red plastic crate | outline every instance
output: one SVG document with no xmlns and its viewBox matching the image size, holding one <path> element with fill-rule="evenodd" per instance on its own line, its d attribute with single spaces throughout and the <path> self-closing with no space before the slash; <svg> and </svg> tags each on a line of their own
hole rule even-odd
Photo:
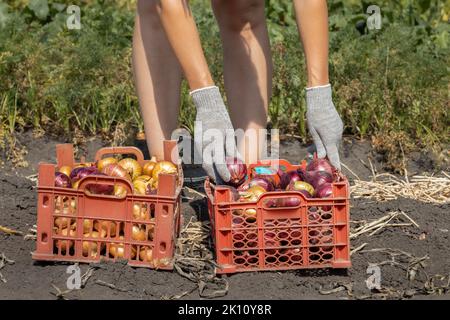
<svg viewBox="0 0 450 320">
<path fill-rule="evenodd" d="M 72 168 L 78 164 L 74 162 L 73 146 L 69 144 L 56 145 L 57 155 L 57 164 L 39 163 L 37 221 L 37 247 L 32 256 L 34 260 L 86 262 L 90 263 L 119 258 L 128 260 L 128 265 L 164 269 L 173 269 L 172 259 L 174 254 L 175 240 L 179 233 L 180 225 L 181 190 L 183 181 L 182 167 L 178 165 L 178 180 L 175 174 L 160 174 L 157 195 L 133 195 L 133 185 L 125 179 L 105 176 L 88 176 L 81 180 L 78 189 L 59 188 L 54 186 L 54 180 L 56 168 L 67 165 Z M 95 156 L 96 161 L 107 155 L 120 154 L 134 155 L 141 166 L 146 162 L 141 151 L 134 147 L 113 147 L 100 149 Z M 127 191 L 127 195 L 122 198 L 110 195 L 91 194 L 85 187 L 92 183 L 110 185 L 122 185 Z M 164 141 L 164 160 L 172 161 L 171 154 L 178 155 L 176 141 Z M 140 239 L 133 239 L 132 232 L 133 226 L 142 230 Z M 93 233 L 93 225 L 98 223 L 102 232 Z M 65 225 L 69 225 L 69 221 L 71 226 L 76 222 L 74 230 L 70 231 Z M 147 258 L 148 250 L 152 250 L 151 260 Z M 123 257 L 120 257 L 119 251 L 123 251 Z M 133 215 L 133 211 L 137 216 L 137 220 Z"/>
<path fill-rule="evenodd" d="M 323 199 L 307 198 L 298 191 L 280 191 L 266 192 L 255 202 L 233 202 L 230 190 L 220 186 L 215 186 L 207 180 L 204 185 L 208 200 L 208 207 L 212 226 L 216 257 L 218 265 L 217 273 L 232 273 L 248 271 L 281 270 L 286 270 L 310 268 L 347 268 L 351 267 L 349 247 L 349 188 L 347 179 L 343 176 L 340 182 L 333 182 L 333 197 Z M 282 170 L 288 171 L 297 169 L 302 166 L 291 164 L 285 160 L 260 162 L 256 164 L 248 166 L 248 171 L 257 166 L 270 166 L 278 164 Z M 291 207 L 273 207 L 272 203 L 283 198 L 296 198 L 298 205 Z"/>
</svg>

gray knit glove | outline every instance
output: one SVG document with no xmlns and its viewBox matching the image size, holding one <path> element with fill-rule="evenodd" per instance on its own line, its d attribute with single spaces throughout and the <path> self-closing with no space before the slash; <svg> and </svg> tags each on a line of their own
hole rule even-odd
<svg viewBox="0 0 450 320">
<path fill-rule="evenodd" d="M 230 174 L 225 163 L 225 156 L 229 156 L 235 154 L 235 149 L 234 130 L 227 110 L 218 87 L 213 86 L 192 91 L 191 95 L 197 110 L 195 126 L 195 147 L 202 155 L 202 166 L 210 178 L 219 184 L 230 181 Z"/>
<path fill-rule="evenodd" d="M 342 138 L 343 128 L 343 123 L 332 101 L 332 96 L 331 85 L 329 84 L 325 86 L 314 87 L 306 89 L 306 96 L 307 110 L 306 114 L 309 132 L 311 133 L 317 152 L 318 158 L 323 158 L 327 156 L 332 165 L 339 170 L 341 169 L 338 150 Z"/>
</svg>

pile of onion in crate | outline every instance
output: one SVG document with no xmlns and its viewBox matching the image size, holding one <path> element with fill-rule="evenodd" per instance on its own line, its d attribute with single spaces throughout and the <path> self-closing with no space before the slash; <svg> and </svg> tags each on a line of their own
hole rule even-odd
<svg viewBox="0 0 450 320">
<path fill-rule="evenodd" d="M 257 201 L 263 193 L 273 191 L 297 191 L 303 194 L 307 198 L 327 198 L 332 196 L 332 183 L 341 180 L 341 174 L 331 165 L 327 159 L 322 159 L 315 157 L 308 163 L 306 167 L 302 167 L 296 170 L 284 171 L 279 168 L 267 167 L 255 167 L 250 179 L 247 171 L 247 167 L 239 158 L 226 158 L 226 163 L 232 179 L 227 184 L 234 197 L 234 201 L 249 202 Z M 293 207 L 298 205 L 298 198 L 283 198 L 278 201 L 273 201 L 268 205 L 271 207 Z"/>
<path fill-rule="evenodd" d="M 349 213 L 348 182 L 344 175 L 333 167 L 326 159 L 319 159 L 315 156 L 310 162 L 302 161 L 301 165 L 294 165 L 285 160 L 269 160 L 247 165 L 235 158 L 226 158 L 226 164 L 232 178 L 226 185 L 215 185 L 206 180 L 205 188 L 210 216 L 212 222 L 217 266 L 216 273 L 230 273 L 246 271 L 281 270 L 308 268 L 348 268 L 351 264 L 349 258 Z"/>
<path fill-rule="evenodd" d="M 178 170 L 176 165 L 168 161 L 157 161 L 153 158 L 142 166 L 134 158 L 127 158 L 107 157 L 95 162 L 79 164 L 73 168 L 66 166 L 59 167 L 55 173 L 55 187 L 77 189 L 80 182 L 83 178 L 91 175 L 100 176 L 107 176 L 127 179 L 133 186 L 133 193 L 139 195 L 157 195 L 159 173 L 177 174 Z M 119 239 L 124 240 L 124 224 L 120 224 L 118 231 L 115 223 L 108 221 L 99 222 L 88 219 L 83 219 L 83 233 L 85 237 L 98 238 L 115 237 L 118 233 Z M 85 189 L 92 194 L 101 195 L 109 195 L 121 198 L 127 197 L 126 190 L 122 185 L 90 184 Z M 76 223 L 75 219 L 59 217 L 54 221 L 54 232 L 63 236 L 75 237 Z M 133 224 L 132 231 L 132 240 L 143 241 L 152 240 L 154 228 L 142 228 Z M 149 216 L 148 208 L 134 204 L 133 209 L 133 219 L 148 220 L 154 223 L 155 218 Z M 124 243 L 110 243 L 109 256 L 113 258 L 124 258 L 125 247 Z M 83 241 L 82 245 L 83 255 L 87 257 L 89 250 L 93 259 L 99 254 L 96 242 Z M 58 196 L 55 208 L 62 208 L 63 214 L 67 214 L 76 211 L 76 201 L 72 199 L 69 205 L 58 203 L 64 199 Z M 57 240 L 54 247 L 61 248 L 62 253 L 67 252 L 73 248 L 75 242 L 71 240 Z M 140 250 L 139 255 L 140 260 L 146 262 L 152 260 L 152 250 Z M 137 252 L 133 250 L 132 259 L 136 256 Z M 60 213 L 55 211 L 56 215 Z"/>
</svg>

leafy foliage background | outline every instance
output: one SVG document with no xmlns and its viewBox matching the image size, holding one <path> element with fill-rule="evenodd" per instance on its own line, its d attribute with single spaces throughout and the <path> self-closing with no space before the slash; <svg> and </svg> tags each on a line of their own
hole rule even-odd
<svg viewBox="0 0 450 320">
<path fill-rule="evenodd" d="M 139 131 L 143 129 L 132 79 L 131 64 L 131 45 L 136 1 L 118 0 L 55 1 L 51 0 L 0 0 L 0 142 L 0 147 L 5 148 L 5 141 L 26 129 L 71 137 L 75 134 L 111 136 L 118 126 Z M 401 141 L 402 152 L 421 149 L 438 153 L 449 144 L 449 104 L 449 79 L 450 63 L 449 18 L 450 4 L 444 1 L 430 0 L 375 1 L 382 11 L 382 30 L 368 31 L 364 24 L 367 17 L 366 9 L 373 1 L 335 0 L 328 1 L 330 28 L 330 68 L 335 104 L 344 118 L 345 134 L 371 139 L 378 150 L 390 155 L 392 162 L 397 155 L 399 145 L 391 140 Z M 279 128 L 284 132 L 298 135 L 308 140 L 305 119 L 304 89 L 306 82 L 305 63 L 298 35 L 291 1 L 265 0 L 274 61 L 273 94 L 269 113 L 271 126 Z M 221 38 L 208 0 L 192 0 L 191 4 L 215 81 L 223 88 Z M 184 83 L 180 126 L 192 129 L 195 113 Z M 71 3 L 81 7 L 81 30 L 68 30 L 66 26 L 66 9 Z"/>
</svg>

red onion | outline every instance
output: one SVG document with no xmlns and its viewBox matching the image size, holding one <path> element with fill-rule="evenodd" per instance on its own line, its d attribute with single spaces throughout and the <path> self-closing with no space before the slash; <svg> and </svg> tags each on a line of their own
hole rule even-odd
<svg viewBox="0 0 450 320">
<path fill-rule="evenodd" d="M 286 189 L 286 188 L 291 182 L 296 181 L 301 181 L 303 180 L 296 170 L 291 170 L 293 171 L 284 172 L 280 177 L 280 188 L 282 189 Z"/>
<path fill-rule="evenodd" d="M 69 177 L 65 174 L 60 172 L 56 172 L 55 175 L 55 187 L 68 188 L 72 187 L 71 186 L 71 181 Z"/>
<path fill-rule="evenodd" d="M 112 195 L 114 192 L 114 187 L 113 185 L 109 185 L 98 183 L 97 184 L 93 183 L 94 184 L 88 184 L 86 188 L 87 189 L 92 193 L 95 194 Z M 99 175 L 106 176 L 105 174 L 101 173 L 96 173 L 96 175 Z"/>
<path fill-rule="evenodd" d="M 298 168 L 300 169 L 297 169 L 297 172 L 300 177 L 302 181 L 306 181 L 306 171 L 307 173 L 306 169 L 302 168 Z"/>
<path fill-rule="evenodd" d="M 324 183 L 316 189 L 316 197 L 319 198 L 326 198 L 332 196 L 332 184 L 330 183 Z"/>
<path fill-rule="evenodd" d="M 278 207 L 297 207 L 299 204 L 300 206 L 300 200 L 296 197 L 290 197 L 288 198 L 280 198 L 278 201 Z"/>
<path fill-rule="evenodd" d="M 262 177 L 257 176 L 257 177 L 250 179 L 246 181 L 240 186 L 239 186 L 237 190 L 240 191 L 246 191 L 250 188 L 256 185 L 263 187 L 267 192 L 272 191 L 275 189 L 272 180 Z"/>
<path fill-rule="evenodd" d="M 72 183 L 74 183 L 89 175 L 96 174 L 100 174 L 95 166 L 90 166 L 92 167 L 78 167 L 73 169 L 70 176 Z"/>
<path fill-rule="evenodd" d="M 247 173 L 247 169 L 245 164 L 239 158 L 235 158 L 227 157 L 226 160 L 226 164 L 231 176 L 231 180 L 227 183 L 234 186 L 238 186 L 244 182 Z"/>
<path fill-rule="evenodd" d="M 333 182 L 333 178 L 332 174 L 331 174 L 326 171 L 311 171 L 306 173 L 307 182 L 311 184 L 315 189 L 319 188 L 322 184 L 326 183 L 330 183 Z"/>
<path fill-rule="evenodd" d="M 334 168 L 326 159 L 322 158 L 314 158 L 307 166 L 307 171 L 311 172 L 312 171 L 325 171 L 331 175 L 333 174 Z"/>
</svg>

